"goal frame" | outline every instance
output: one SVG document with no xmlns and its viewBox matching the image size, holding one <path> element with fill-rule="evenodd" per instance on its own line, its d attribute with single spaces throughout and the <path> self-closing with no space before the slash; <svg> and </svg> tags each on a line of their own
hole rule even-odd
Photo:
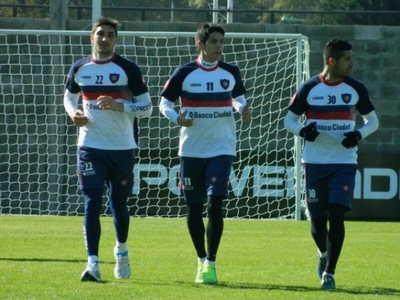
<svg viewBox="0 0 400 300">
<path fill-rule="evenodd" d="M 297 42 L 297 62 L 296 87 L 298 88 L 304 80 L 309 77 L 309 51 L 308 38 L 301 34 L 260 33 L 236 32 L 230 32 L 225 34 L 225 38 L 244 38 L 255 39 L 259 38 L 278 39 L 295 39 Z M 294 148 L 287 151 L 292 151 L 294 158 L 294 166 L 295 182 L 294 186 L 295 204 L 295 210 L 294 219 L 299 220 L 304 219 L 304 205 L 302 181 L 301 158 L 302 139 L 293 136 L 294 142 Z M 84 36 L 89 37 L 90 31 L 52 30 L 19 30 L 12 29 L 8 30 L 0 30 L 0 36 L 27 35 L 39 36 L 43 35 L 55 37 L 56 42 L 59 37 Z M 149 37 L 153 38 L 176 37 L 194 37 L 194 33 L 190 32 L 163 32 L 141 31 L 137 32 L 131 31 L 118 31 L 118 38 L 129 37 Z M 60 159 L 53 155 L 48 161 L 50 172 L 57 174 L 64 169 L 58 166 Z M 59 52 L 60 56 L 54 56 L 54 62 L 60 67 L 54 67 L 55 72 L 62 72 L 65 76 L 65 67 L 63 67 L 62 54 L 64 54 Z M 58 209 L 59 203 L 56 202 L 46 207 L 44 214 L 54 214 Z M 49 185 L 49 194 L 57 193 L 57 183 Z M 56 120 L 50 115 L 48 121 L 56 124 L 61 120 Z M 54 93 L 60 96 L 60 87 L 54 89 Z M 46 150 L 56 153 L 56 149 L 50 147 Z M 49 145 L 55 145 L 59 141 L 49 141 Z M 4 103 L 3 106 L 13 105 Z M 68 122 L 65 115 L 65 120 L 60 121 Z M 1 199 L 0 206 L 5 199 Z M 52 130 L 50 125 L 48 130 Z M 45 180 L 50 180 L 47 176 Z M 3 210 L 0 210 L 1 215 Z"/>
</svg>

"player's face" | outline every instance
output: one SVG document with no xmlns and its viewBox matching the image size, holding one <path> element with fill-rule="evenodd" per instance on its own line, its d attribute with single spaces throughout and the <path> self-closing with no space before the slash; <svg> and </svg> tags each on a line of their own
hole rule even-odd
<svg viewBox="0 0 400 300">
<path fill-rule="evenodd" d="M 202 42 L 199 43 L 200 55 L 203 60 L 209 62 L 214 62 L 220 59 L 220 55 L 221 56 L 223 52 L 224 42 L 224 38 L 221 33 L 217 32 L 214 32 L 210 34 L 208 39 L 205 44 L 201 43 Z"/>
<path fill-rule="evenodd" d="M 115 31 L 112 26 L 106 25 L 102 25 L 97 27 L 96 31 L 91 35 L 91 41 L 93 45 L 93 52 L 96 57 L 101 59 L 109 57 L 114 51 L 114 47 L 117 41 L 117 37 Z"/>
<path fill-rule="evenodd" d="M 336 77 L 345 77 L 349 76 L 351 70 L 353 66 L 353 58 L 352 60 L 353 55 L 352 50 L 348 50 L 350 51 L 344 51 L 344 55 L 337 60 L 335 67 Z"/>
</svg>

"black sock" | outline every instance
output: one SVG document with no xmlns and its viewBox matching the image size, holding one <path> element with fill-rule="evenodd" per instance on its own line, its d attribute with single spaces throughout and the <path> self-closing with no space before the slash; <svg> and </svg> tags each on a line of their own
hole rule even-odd
<svg viewBox="0 0 400 300">
<path fill-rule="evenodd" d="M 329 209 L 329 222 L 328 245 L 328 252 L 327 273 L 334 274 L 344 241 L 345 235 L 344 217 L 347 210 L 345 206 L 334 204 L 330 204 Z"/>
<path fill-rule="evenodd" d="M 327 215 L 323 216 L 311 218 L 311 234 L 318 248 L 322 253 L 327 251 L 327 237 L 328 233 L 327 226 Z"/>
<path fill-rule="evenodd" d="M 222 207 L 222 203 L 224 198 L 220 196 L 210 196 L 208 199 L 207 209 L 208 215 L 207 231 L 206 229 L 208 249 L 207 259 L 211 261 L 216 261 L 216 256 L 222 235 L 224 223 L 223 220 Z"/>
<path fill-rule="evenodd" d="M 187 204 L 187 226 L 194 246 L 198 257 L 202 258 L 206 257 L 205 242 L 205 227 L 203 221 L 203 203 L 197 204 Z"/>
</svg>

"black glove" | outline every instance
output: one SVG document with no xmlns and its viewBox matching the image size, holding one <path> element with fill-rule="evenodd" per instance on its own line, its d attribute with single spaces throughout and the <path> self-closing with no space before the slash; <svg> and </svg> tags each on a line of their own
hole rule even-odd
<svg viewBox="0 0 400 300">
<path fill-rule="evenodd" d="M 347 132 L 343 135 L 347 137 L 342 140 L 342 145 L 346 148 L 353 148 L 357 146 L 358 145 L 358 141 L 361 140 L 362 137 L 360 132 L 358 131 L 355 131 L 351 132 Z"/>
<path fill-rule="evenodd" d="M 316 122 L 313 122 L 308 125 L 304 127 L 300 130 L 299 135 L 307 141 L 313 142 L 319 134 L 316 127 Z"/>
</svg>

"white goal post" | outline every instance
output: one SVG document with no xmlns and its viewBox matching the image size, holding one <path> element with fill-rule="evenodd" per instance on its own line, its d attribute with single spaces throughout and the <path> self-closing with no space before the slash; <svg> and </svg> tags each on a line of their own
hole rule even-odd
<svg viewBox="0 0 400 300">
<path fill-rule="evenodd" d="M 90 31 L 8 30 L 0 30 L 0 63 L 1 67 L 0 102 L 0 141 L 1 147 L 0 214 L 77 215 L 82 215 L 83 205 L 77 185 L 76 166 L 76 144 L 77 130 L 67 116 L 63 106 L 63 97 L 65 77 L 72 63 L 78 59 L 91 53 Z M 247 92 L 246 97 L 253 112 L 253 119 L 250 124 L 243 124 L 237 114 L 238 152 L 230 178 L 230 196 L 226 203 L 225 216 L 229 218 L 261 218 L 302 219 L 302 192 L 299 156 L 301 143 L 283 128 L 283 119 L 291 97 L 299 85 L 309 77 L 309 46 L 307 37 L 299 34 L 226 33 L 223 60 L 239 65 Z M 153 116 L 139 120 L 140 140 L 135 169 L 135 185 L 128 203 L 132 216 L 182 217 L 186 214 L 185 206 L 178 189 L 178 172 L 179 162 L 177 154 L 179 128 L 160 115 L 157 105 L 160 91 L 165 82 L 176 67 L 195 59 L 198 53 L 194 43 L 194 33 L 182 32 L 120 32 L 116 52 L 136 62 L 141 69 L 148 84 L 154 107 Z M 111 214 L 105 196 L 103 215 Z"/>
</svg>

